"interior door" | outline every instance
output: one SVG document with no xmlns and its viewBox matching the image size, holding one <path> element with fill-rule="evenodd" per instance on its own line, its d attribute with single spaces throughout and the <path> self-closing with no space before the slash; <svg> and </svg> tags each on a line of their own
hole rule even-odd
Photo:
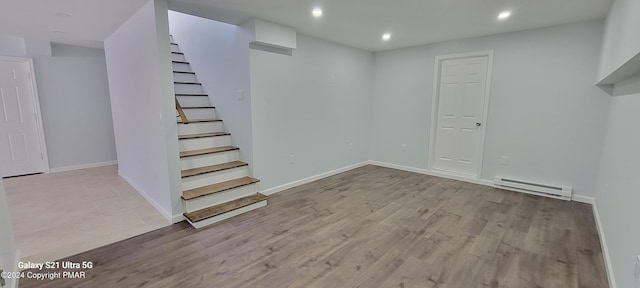
<svg viewBox="0 0 640 288">
<path fill-rule="evenodd" d="M 0 170 L 2 177 L 45 172 L 44 159 L 39 135 L 39 126 L 37 118 L 35 96 L 29 62 L 0 60 Z"/>
<path fill-rule="evenodd" d="M 438 99 L 437 120 L 433 169 L 460 174 L 469 177 L 476 178 L 481 164 L 480 159 L 483 145 L 481 131 L 483 127 L 484 111 L 486 92 L 488 64 L 488 56 L 442 60 L 440 68 Z"/>
</svg>

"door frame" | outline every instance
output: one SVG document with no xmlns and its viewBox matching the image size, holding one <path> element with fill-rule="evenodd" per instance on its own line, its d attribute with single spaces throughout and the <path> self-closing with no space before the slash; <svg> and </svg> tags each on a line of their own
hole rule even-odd
<svg viewBox="0 0 640 288">
<path fill-rule="evenodd" d="M 37 87 L 36 76 L 33 59 L 29 58 L 13 57 L 4 56 L 0 56 L 0 61 L 5 62 L 10 62 L 27 63 L 29 67 L 30 77 L 32 88 L 35 106 L 35 111 L 34 111 L 36 118 L 38 134 L 38 138 L 42 155 L 44 167 L 44 173 L 50 173 L 50 170 L 46 145 L 44 132 L 43 123 L 41 115 L 41 109 L 39 101 L 39 96 Z"/>
<path fill-rule="evenodd" d="M 447 174 L 452 174 L 451 176 L 461 177 L 467 179 L 480 179 L 482 170 L 485 144 L 485 137 L 487 125 L 491 81 L 493 61 L 493 50 L 480 51 L 454 54 L 440 55 L 435 56 L 433 87 L 433 91 L 431 105 L 431 122 L 429 136 L 429 156 L 427 166 L 429 171 Z M 480 145 L 479 150 L 478 165 L 475 178 L 469 177 L 471 175 L 465 174 L 460 174 L 436 170 L 434 170 L 436 140 L 437 136 L 437 125 L 440 90 L 440 86 L 442 63 L 446 60 L 482 57 L 487 56 L 487 73 L 483 112 L 482 121 L 483 124 L 480 133 Z"/>
</svg>

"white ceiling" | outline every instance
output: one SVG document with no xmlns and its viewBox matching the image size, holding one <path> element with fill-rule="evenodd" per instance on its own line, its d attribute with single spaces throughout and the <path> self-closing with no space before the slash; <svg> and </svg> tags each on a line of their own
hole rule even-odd
<svg viewBox="0 0 640 288">
<path fill-rule="evenodd" d="M 93 47 L 103 47 L 102 41 L 149 0 L 18 0 L 0 0 L 0 35 L 8 35 L 27 38 L 47 39 L 54 42 Z"/>
<path fill-rule="evenodd" d="M 251 18 L 259 18 L 293 27 L 301 33 L 371 51 L 377 51 L 464 38 L 536 28 L 605 17 L 613 0 L 391 0 L 169 0 L 170 7 L 175 10 L 233 24 L 239 24 Z M 0 0 L 0 34 L 48 39 L 54 42 L 96 47 L 101 47 L 103 40 L 148 0 Z M 512 17 L 504 21 L 496 21 L 496 15 L 503 10 L 512 10 Z M 324 14 L 322 18 L 316 19 L 311 16 L 311 9 L 317 6 L 322 7 Z M 381 34 L 391 32 L 393 36 L 389 42 L 381 42 Z"/>
</svg>

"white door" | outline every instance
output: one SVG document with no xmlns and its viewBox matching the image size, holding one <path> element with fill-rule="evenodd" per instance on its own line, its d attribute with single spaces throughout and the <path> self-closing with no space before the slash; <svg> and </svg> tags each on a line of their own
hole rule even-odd
<svg viewBox="0 0 640 288">
<path fill-rule="evenodd" d="M 488 70 L 488 55 L 479 57 L 441 60 L 440 64 L 439 85 L 437 92 L 437 98 L 435 146 L 433 169 L 462 175 L 466 177 L 477 178 L 480 165 L 483 142 L 482 134 Z"/>
<path fill-rule="evenodd" d="M 40 139 L 40 127 L 38 121 L 38 115 L 35 96 L 35 89 L 31 77 L 31 64 L 27 61 L 12 61 L 0 60 L 0 172 L 3 177 L 45 172 L 44 156 Z"/>
</svg>

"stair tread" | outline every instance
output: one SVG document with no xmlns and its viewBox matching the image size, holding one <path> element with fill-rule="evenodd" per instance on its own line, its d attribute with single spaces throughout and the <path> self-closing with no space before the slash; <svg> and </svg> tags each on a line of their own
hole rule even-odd
<svg viewBox="0 0 640 288">
<path fill-rule="evenodd" d="M 222 182 L 201 187 L 183 191 L 182 199 L 189 200 L 217 193 L 252 184 L 259 182 L 259 180 L 248 176 L 244 177 Z"/>
<path fill-rule="evenodd" d="M 180 107 L 184 110 L 185 109 L 213 109 L 216 107 L 212 106 L 192 106 L 190 107 Z"/>
<path fill-rule="evenodd" d="M 239 149 L 238 147 L 230 146 L 221 146 L 223 147 L 208 148 L 204 149 L 192 150 L 180 152 L 180 158 L 200 155 L 217 153 L 236 150 L 240 150 Z"/>
<path fill-rule="evenodd" d="M 177 52 L 173 51 L 170 53 L 175 54 L 180 54 L 184 55 L 184 53 L 182 52 Z"/>
<path fill-rule="evenodd" d="M 173 71 L 173 73 L 177 73 L 190 74 L 195 74 L 193 75 L 197 74 L 195 72 L 187 71 Z"/>
<path fill-rule="evenodd" d="M 189 134 L 185 135 L 179 135 L 178 138 L 180 140 L 187 139 L 204 138 L 209 137 L 226 136 L 231 134 L 227 132 L 213 132 L 211 133 Z"/>
<path fill-rule="evenodd" d="M 201 119 L 197 120 L 190 120 L 185 124 L 192 123 L 211 122 L 220 122 L 223 120 L 219 119 Z M 185 123 L 180 120 L 178 120 L 177 123 L 181 124 Z"/>
<path fill-rule="evenodd" d="M 226 170 L 239 167 L 247 166 L 248 164 L 244 162 L 240 161 L 233 161 L 231 162 L 223 163 L 221 164 L 202 167 L 185 170 L 181 170 L 181 177 L 183 178 L 215 172 Z"/>
<path fill-rule="evenodd" d="M 188 213 L 183 214 L 187 219 L 193 223 L 197 222 L 213 217 L 245 207 L 268 199 L 268 196 L 258 193 L 257 194 L 241 198 L 221 204 L 203 209 Z"/>
<path fill-rule="evenodd" d="M 190 94 L 179 93 L 175 94 L 175 96 L 208 96 L 208 94 Z"/>
<path fill-rule="evenodd" d="M 190 82 L 178 81 L 174 81 L 174 84 L 180 84 L 195 85 L 202 85 L 201 83 L 197 82 Z"/>
<path fill-rule="evenodd" d="M 187 64 L 191 64 L 187 61 L 179 61 L 173 60 L 172 63 Z"/>
</svg>

